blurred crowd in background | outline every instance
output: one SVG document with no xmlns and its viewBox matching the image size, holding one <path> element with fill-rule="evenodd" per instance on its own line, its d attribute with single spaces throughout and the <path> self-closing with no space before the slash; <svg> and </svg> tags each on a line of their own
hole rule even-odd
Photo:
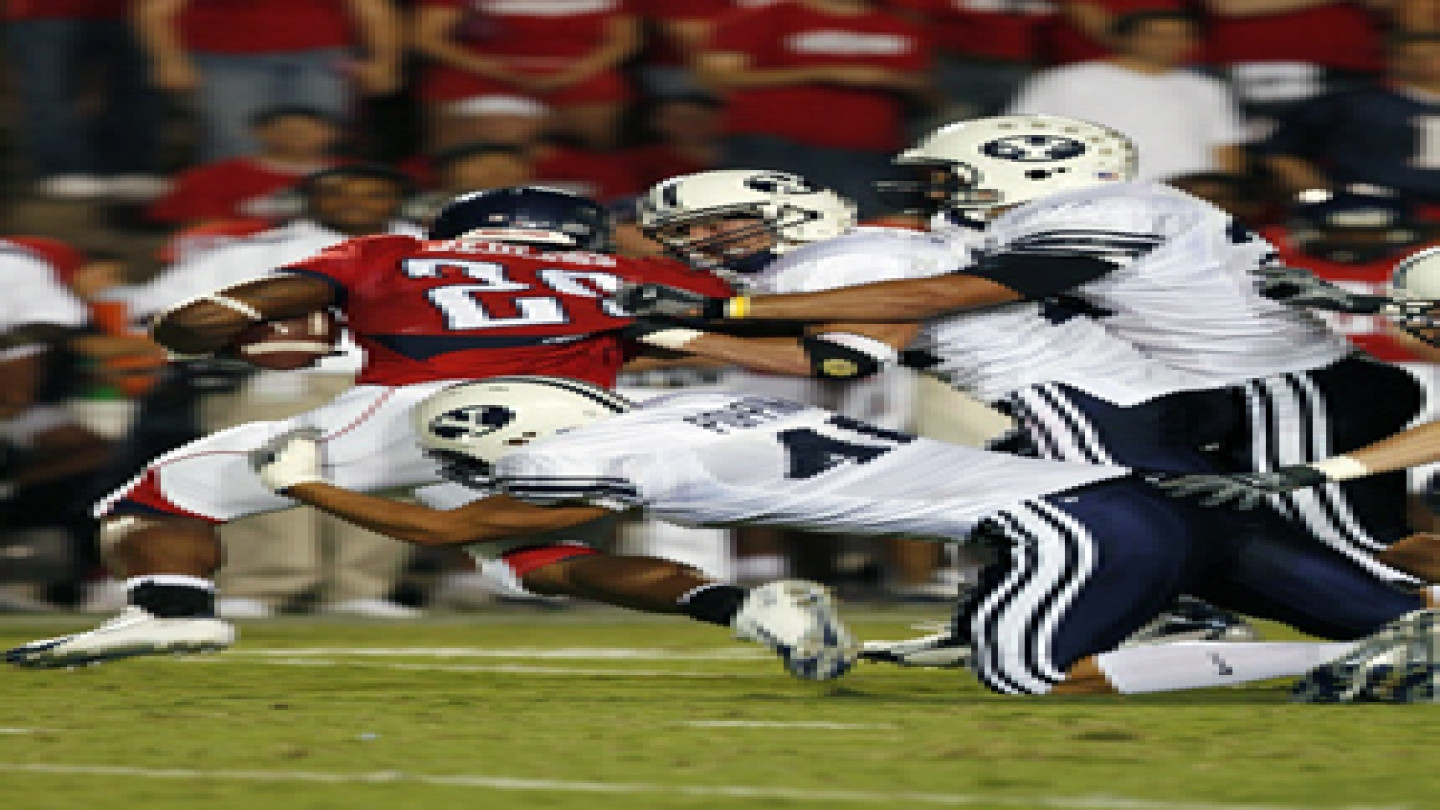
<svg viewBox="0 0 1440 810">
<path fill-rule="evenodd" d="M 355 235 L 420 232 L 429 213 L 455 193 L 522 184 L 547 184 L 596 198 L 614 212 L 620 251 L 640 255 L 660 252 L 634 225 L 634 197 L 672 175 L 726 166 L 796 171 L 855 200 L 865 221 L 906 226 L 923 224 L 884 206 L 873 186 L 891 172 L 890 158 L 919 134 L 946 122 L 1003 112 L 1044 112 L 1092 120 L 1126 132 L 1140 147 L 1140 179 L 1168 182 L 1218 205 L 1277 244 L 1284 258 L 1352 288 L 1380 288 L 1399 257 L 1440 240 L 1440 0 L 324 0 L 0 0 L 5 37 L 0 79 L 0 278 L 8 287 L 0 298 L 0 610 L 116 610 L 124 597 L 99 560 L 88 505 L 137 473 L 148 459 L 208 431 L 304 411 L 350 385 L 353 358 L 298 372 L 262 372 L 227 361 L 171 362 L 144 334 L 145 319 L 187 297 L 259 274 Z M 403 619 L 429 609 L 484 609 L 494 601 L 461 554 L 417 554 L 401 544 L 295 510 L 225 526 L 220 612 L 235 619 L 314 610 Z M 792 574 L 836 583 L 859 597 L 948 600 L 956 590 L 945 553 L 931 544 L 644 526 L 627 527 L 618 544 L 691 562 L 716 575 L 751 581 Z M 1337 316 L 1359 346 L 1432 382 L 1435 371 L 1368 318 Z M 752 383 L 716 368 L 640 371 L 625 378 L 630 391 Z M 934 392 L 906 373 L 879 394 L 897 426 L 925 419 Z"/>
</svg>

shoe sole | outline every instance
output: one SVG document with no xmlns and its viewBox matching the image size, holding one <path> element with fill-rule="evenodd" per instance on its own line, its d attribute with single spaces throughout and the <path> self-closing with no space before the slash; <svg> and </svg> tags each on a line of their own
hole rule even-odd
<svg viewBox="0 0 1440 810">
<path fill-rule="evenodd" d="M 6 654 L 7 662 L 24 668 L 45 669 L 66 668 L 93 665 L 136 657 L 172 654 L 176 655 L 220 652 L 231 645 L 212 642 L 176 642 L 160 646 L 149 644 L 142 647 L 121 648 L 94 654 L 45 655 L 46 650 L 12 650 Z"/>
</svg>

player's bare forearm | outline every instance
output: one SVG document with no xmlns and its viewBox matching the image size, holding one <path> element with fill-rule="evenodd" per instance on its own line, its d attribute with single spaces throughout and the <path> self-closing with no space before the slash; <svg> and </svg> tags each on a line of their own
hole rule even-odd
<svg viewBox="0 0 1440 810">
<path fill-rule="evenodd" d="M 741 338 L 723 334 L 707 333 L 685 345 L 685 351 L 710 360 L 731 364 L 758 371 L 795 376 L 808 376 L 811 369 L 809 359 L 800 344 L 794 338 Z"/>
<path fill-rule="evenodd" d="M 1372 473 L 1390 472 L 1433 462 L 1440 461 L 1440 422 L 1432 422 L 1412 428 L 1380 441 L 1344 454 L 1367 466 Z"/>
<path fill-rule="evenodd" d="M 334 292 L 327 283 L 316 278 L 295 275 L 262 278 L 218 290 L 214 295 L 224 300 L 200 298 L 162 313 L 151 326 L 151 337 L 167 349 L 182 354 L 204 354 L 223 348 L 246 328 L 257 321 L 297 316 L 325 308 L 333 302 Z"/>
<path fill-rule="evenodd" d="M 492 495 L 453 510 L 436 510 L 420 505 L 394 501 L 317 482 L 299 484 L 288 488 L 283 494 L 368 529 L 411 543 L 429 546 L 456 545 L 488 541 L 580 525 L 610 513 L 602 507 L 582 506 L 541 507 L 518 501 L 503 495 Z"/>
<path fill-rule="evenodd" d="M 904 322 L 920 320 L 951 311 L 980 308 L 1020 300 L 1021 296 L 1013 290 L 990 280 L 967 275 L 945 275 L 940 277 L 879 282 L 820 292 L 783 295 L 754 296 L 749 299 L 744 317 L 754 319 L 807 321 Z"/>
</svg>

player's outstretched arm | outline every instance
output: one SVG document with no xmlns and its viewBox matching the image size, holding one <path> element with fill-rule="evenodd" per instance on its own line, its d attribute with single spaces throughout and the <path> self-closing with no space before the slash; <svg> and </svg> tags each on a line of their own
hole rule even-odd
<svg viewBox="0 0 1440 810">
<path fill-rule="evenodd" d="M 860 379 L 871 376 L 896 363 L 901 349 L 911 341 L 918 330 L 918 324 L 827 324 L 811 328 L 804 338 L 756 338 L 706 332 L 671 322 L 640 319 L 629 330 L 629 337 L 643 344 L 766 373 L 794 376 L 811 376 L 824 379 Z"/>
<path fill-rule="evenodd" d="M 1384 315 L 1403 325 L 1430 326 L 1436 323 L 1434 312 L 1438 307 L 1435 301 L 1393 299 L 1388 296 L 1356 293 L 1316 276 L 1309 269 L 1275 265 L 1258 267 L 1254 272 L 1262 295 L 1290 306 L 1351 314 Z"/>
<path fill-rule="evenodd" d="M 787 320 L 810 322 L 910 322 L 951 311 L 978 308 L 1020 300 L 1024 296 L 1010 288 L 985 278 L 965 275 L 946 275 L 937 277 L 886 281 L 811 293 L 713 298 L 698 295 L 692 292 L 655 284 L 625 285 L 616 295 L 617 303 L 634 315 L 742 319 Z"/>
<path fill-rule="evenodd" d="M 230 286 L 178 304 L 156 316 L 151 326 L 151 337 L 172 352 L 185 355 L 204 355 L 222 348 L 248 327 L 260 321 L 298 316 L 325 308 L 334 302 L 336 292 L 327 282 L 313 277 L 295 275 L 267 277 Z"/>
<path fill-rule="evenodd" d="M 380 498 L 334 486 L 325 480 L 321 436 L 317 430 L 304 429 L 281 435 L 252 454 L 251 461 L 263 484 L 272 490 L 373 531 L 419 545 L 453 545 L 485 541 L 576 526 L 610 513 L 609 509 L 591 506 L 536 506 L 502 495 L 491 496 L 452 510 L 442 510 Z"/>
<path fill-rule="evenodd" d="M 1440 421 L 1415 427 L 1346 454 L 1302 465 L 1285 466 L 1271 472 L 1173 476 L 1161 475 L 1149 477 L 1153 484 L 1177 497 L 1196 496 L 1207 506 L 1231 506 L 1248 510 L 1262 503 L 1267 496 L 1344 480 L 1400 470 L 1440 460 Z"/>
</svg>

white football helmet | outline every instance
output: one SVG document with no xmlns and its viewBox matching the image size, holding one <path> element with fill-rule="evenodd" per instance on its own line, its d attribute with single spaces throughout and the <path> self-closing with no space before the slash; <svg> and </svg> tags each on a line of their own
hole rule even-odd
<svg viewBox="0 0 1440 810">
<path fill-rule="evenodd" d="M 495 461 L 520 447 L 568 429 L 580 426 L 629 410 L 628 400 L 594 384 L 567 378 L 539 376 L 505 376 L 459 383 L 431 394 L 416 406 L 413 417 L 416 435 L 424 453 L 440 462 L 442 477 L 471 486 L 483 486 Z"/>
<path fill-rule="evenodd" d="M 926 135 L 917 145 L 898 154 L 893 163 L 927 170 L 922 190 L 940 208 L 983 209 L 1014 205 L 1058 192 L 1134 179 L 1138 153 L 1128 137 L 1110 128 L 1082 120 L 1042 114 L 1022 114 L 983 118 L 948 124 Z"/>
<path fill-rule="evenodd" d="M 1415 302 L 1440 301 L 1440 247 L 1431 247 L 1412 254 L 1398 263 L 1391 273 L 1389 294 L 1391 298 L 1401 302 Z M 1440 330 L 1413 323 L 1402 323 L 1397 324 L 1408 333 L 1430 345 L 1440 347 Z"/>
<path fill-rule="evenodd" d="M 656 184 L 644 194 L 639 203 L 639 222 L 643 231 L 685 261 L 717 270 L 716 264 L 742 273 L 757 272 L 776 257 L 804 244 L 841 235 L 856 225 L 857 218 L 855 205 L 835 192 L 812 183 L 800 175 L 778 171 L 734 169 L 709 171 L 678 176 Z M 704 238 L 690 237 L 690 227 L 701 222 L 732 218 L 754 218 L 755 226 Z M 769 245 L 755 248 L 757 241 Z"/>
</svg>

